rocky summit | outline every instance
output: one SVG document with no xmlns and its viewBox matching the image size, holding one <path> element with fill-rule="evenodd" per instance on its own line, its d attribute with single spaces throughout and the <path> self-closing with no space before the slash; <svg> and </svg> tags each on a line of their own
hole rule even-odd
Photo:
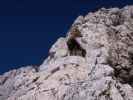
<svg viewBox="0 0 133 100">
<path fill-rule="evenodd" d="M 133 6 L 127 6 L 121 9 L 117 8 L 109 8 L 111 9 L 102 8 L 95 12 L 90 12 L 85 16 L 79 16 L 74 22 L 70 29 L 66 34 L 66 37 L 62 37 L 58 39 L 49 51 L 49 54 L 46 60 L 38 67 L 34 66 L 29 66 L 9 71 L 0 76 L 0 100 L 133 100 Z"/>
</svg>

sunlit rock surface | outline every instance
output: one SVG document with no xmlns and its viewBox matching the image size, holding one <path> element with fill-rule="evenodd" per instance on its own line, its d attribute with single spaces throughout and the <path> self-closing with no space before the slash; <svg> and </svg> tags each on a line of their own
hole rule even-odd
<svg viewBox="0 0 133 100">
<path fill-rule="evenodd" d="M 56 43 L 53 45 L 49 51 L 49 54 L 46 60 L 38 67 L 34 66 L 29 66 L 7 72 L 0 76 L 0 100 L 133 100 L 133 6 L 127 6 L 121 9 L 117 8 L 112 8 L 108 9 L 102 8 L 95 12 L 91 12 L 84 16 L 79 16 L 74 22 L 70 29 L 66 35 L 66 37 L 62 37 L 58 39 Z"/>
</svg>

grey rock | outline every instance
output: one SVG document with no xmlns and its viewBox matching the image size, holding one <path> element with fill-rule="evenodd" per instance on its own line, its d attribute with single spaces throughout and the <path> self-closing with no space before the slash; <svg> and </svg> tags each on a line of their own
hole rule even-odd
<svg viewBox="0 0 133 100">
<path fill-rule="evenodd" d="M 121 9 L 117 8 L 112 8 L 108 9 L 102 8 L 95 12 L 91 12 L 84 16 L 79 16 L 74 22 L 67 34 L 66 37 L 62 37 L 58 39 L 49 51 L 49 54 L 46 60 L 38 67 L 32 66 L 24 67 L 10 71 L 0 76 L 0 100 L 133 100 L 133 6 L 127 6 Z M 77 35 L 72 36 L 73 29 L 76 29 L 80 32 L 80 36 L 75 36 Z"/>
</svg>

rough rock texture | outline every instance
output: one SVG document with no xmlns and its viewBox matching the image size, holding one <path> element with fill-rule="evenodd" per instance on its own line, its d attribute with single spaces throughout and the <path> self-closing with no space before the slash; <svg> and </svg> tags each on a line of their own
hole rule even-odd
<svg viewBox="0 0 133 100">
<path fill-rule="evenodd" d="M 22 68 L 10 71 L 0 76 L 0 100 L 133 100 L 133 6 L 127 6 L 121 9 L 117 8 L 113 8 L 107 9 L 103 8 L 97 11 L 98 12 L 89 13 L 85 16 L 79 16 L 75 21 L 71 28 L 68 32 L 66 37 L 62 37 L 58 39 L 56 43 L 50 49 L 48 58 L 44 62 L 43 64 L 38 67 L 32 66 Z"/>
</svg>

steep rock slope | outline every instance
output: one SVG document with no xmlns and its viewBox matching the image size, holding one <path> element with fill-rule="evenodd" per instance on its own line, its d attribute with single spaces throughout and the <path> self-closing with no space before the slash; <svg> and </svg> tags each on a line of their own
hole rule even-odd
<svg viewBox="0 0 133 100">
<path fill-rule="evenodd" d="M 107 9 L 103 8 L 97 11 L 98 12 L 89 13 L 85 16 L 80 16 L 76 19 L 71 28 L 68 32 L 66 37 L 62 37 L 58 39 L 56 43 L 53 45 L 49 51 L 49 55 L 47 59 L 43 63 L 43 64 L 38 67 L 30 66 L 10 71 L 0 76 L 0 100 L 133 100 L 133 6 L 127 6 L 121 9 L 117 8 L 113 8 Z"/>
</svg>

